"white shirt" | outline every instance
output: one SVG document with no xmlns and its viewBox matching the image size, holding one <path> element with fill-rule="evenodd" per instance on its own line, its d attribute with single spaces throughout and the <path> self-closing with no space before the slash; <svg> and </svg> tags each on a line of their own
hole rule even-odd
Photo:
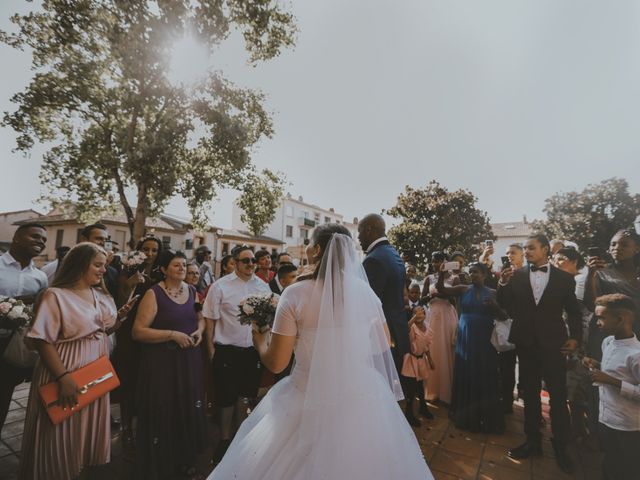
<svg viewBox="0 0 640 480">
<path fill-rule="evenodd" d="M 616 339 L 613 335 L 604 339 L 602 346 L 603 355 L 601 365 L 601 371 L 621 381 L 621 388 L 606 384 L 599 384 L 600 399 L 599 418 L 600 422 L 613 429 L 625 431 L 640 431 L 640 341 L 635 337 L 624 339 Z"/>
<path fill-rule="evenodd" d="M 53 282 L 54 277 L 56 273 L 59 261 L 58 259 L 55 259 L 42 267 L 41 270 L 43 272 L 47 275 L 49 285 Z"/>
<path fill-rule="evenodd" d="M 221 278 L 212 285 L 203 304 L 203 317 L 216 321 L 214 337 L 214 342 L 226 345 L 232 345 L 245 348 L 253 345 L 252 341 L 251 326 L 239 324 L 238 318 L 240 302 L 253 294 L 272 293 L 269 285 L 254 275 L 247 281 L 240 279 L 235 272 Z"/>
<path fill-rule="evenodd" d="M 33 260 L 23 269 L 21 265 L 8 251 L 0 257 L 0 295 L 10 297 L 34 295 L 48 286 L 48 282 L 46 274 L 36 268 Z M 5 337 L 11 334 L 11 331 L 4 329 L 0 329 L 0 337 Z"/>
<path fill-rule="evenodd" d="M 529 274 L 531 286 L 533 291 L 534 299 L 537 306 L 542 296 L 549 281 L 550 274 L 551 268 L 549 264 L 540 266 L 543 267 L 547 266 L 547 271 L 545 272 L 539 270 L 535 272 L 530 270 Z"/>
<path fill-rule="evenodd" d="M 388 241 L 388 238 L 385 236 L 383 236 L 372 242 L 368 247 L 366 252 L 368 253 L 371 252 L 376 245 L 384 241 Z"/>
</svg>

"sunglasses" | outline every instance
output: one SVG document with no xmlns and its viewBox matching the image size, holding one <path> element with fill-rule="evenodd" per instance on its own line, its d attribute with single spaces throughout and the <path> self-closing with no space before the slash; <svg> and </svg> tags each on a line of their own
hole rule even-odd
<svg viewBox="0 0 640 480">
<path fill-rule="evenodd" d="M 239 259 L 236 261 L 242 263 L 246 265 L 253 264 L 254 264 L 258 261 L 254 258 L 246 258 L 242 259 Z"/>
</svg>

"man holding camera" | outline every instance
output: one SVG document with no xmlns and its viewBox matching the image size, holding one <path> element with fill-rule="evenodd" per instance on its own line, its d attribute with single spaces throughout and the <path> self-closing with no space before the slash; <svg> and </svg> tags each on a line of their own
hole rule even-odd
<svg viewBox="0 0 640 480">
<path fill-rule="evenodd" d="M 558 466 L 566 473 L 573 472 L 573 463 L 566 450 L 570 435 L 570 420 L 567 404 L 566 371 L 566 357 L 577 348 L 582 337 L 582 320 L 575 294 L 575 280 L 571 275 L 552 266 L 549 262 L 550 245 L 545 235 L 532 235 L 527 241 L 524 248 L 529 266 L 516 270 L 511 267 L 502 270 L 497 294 L 498 302 L 506 309 L 513 321 L 509 341 L 515 344 L 520 364 L 520 381 L 524 389 L 526 443 L 509 451 L 509 456 L 516 459 L 522 459 L 542 454 L 540 426 L 541 420 L 541 382 L 544 378 L 550 396 L 552 441 Z M 568 337 L 562 311 L 567 311 L 570 333 Z"/>
</svg>

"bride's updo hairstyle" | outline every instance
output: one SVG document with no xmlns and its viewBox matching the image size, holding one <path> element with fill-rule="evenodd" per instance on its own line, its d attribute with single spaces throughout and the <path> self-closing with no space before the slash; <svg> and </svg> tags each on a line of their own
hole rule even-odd
<svg viewBox="0 0 640 480">
<path fill-rule="evenodd" d="M 314 280 L 318 278 L 323 257 L 326 251 L 330 241 L 334 234 L 342 234 L 352 238 L 349 230 L 342 225 L 333 223 L 328 223 L 316 227 L 312 235 L 312 241 L 314 245 L 319 245 L 321 250 L 319 258 L 312 276 L 310 277 Z"/>
</svg>

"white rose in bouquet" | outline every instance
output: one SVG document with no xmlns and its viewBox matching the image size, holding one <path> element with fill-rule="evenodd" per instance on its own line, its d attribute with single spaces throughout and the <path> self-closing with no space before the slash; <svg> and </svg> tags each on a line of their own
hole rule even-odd
<svg viewBox="0 0 640 480">
<path fill-rule="evenodd" d="M 242 308 L 243 312 L 247 315 L 253 315 L 255 311 L 253 307 L 250 304 L 246 303 L 242 306 Z"/>
<path fill-rule="evenodd" d="M 24 306 L 20 305 L 15 305 L 12 310 L 8 312 L 7 317 L 8 318 L 12 320 L 16 320 L 17 319 L 22 318 L 23 310 L 24 310 Z"/>
</svg>

